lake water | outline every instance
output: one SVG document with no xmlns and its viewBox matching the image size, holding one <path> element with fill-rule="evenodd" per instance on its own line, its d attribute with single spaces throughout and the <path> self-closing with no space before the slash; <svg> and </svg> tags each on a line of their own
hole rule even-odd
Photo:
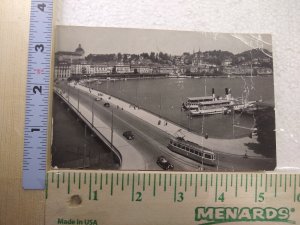
<svg viewBox="0 0 300 225">
<path fill-rule="evenodd" d="M 248 129 L 233 127 L 233 124 L 249 128 L 254 126 L 254 116 L 243 114 L 234 114 L 234 120 L 232 115 L 226 115 L 220 114 L 216 115 L 193 117 L 189 117 L 187 112 L 181 109 L 182 103 L 185 102 L 187 97 L 191 97 L 211 95 L 211 89 L 214 88 L 216 96 L 225 96 L 225 88 L 230 88 L 233 97 L 244 97 L 248 96 L 249 101 L 262 99 L 262 101 L 274 106 L 274 93 L 273 76 L 267 77 L 254 77 L 216 78 L 205 78 L 193 79 L 189 78 L 183 79 L 172 79 L 168 78 L 152 79 L 119 80 L 117 81 L 105 81 L 101 84 L 97 86 L 99 90 L 124 100 L 161 116 L 182 126 L 200 134 L 208 133 L 209 137 L 222 138 L 236 138 L 247 135 L 251 132 Z"/>
</svg>

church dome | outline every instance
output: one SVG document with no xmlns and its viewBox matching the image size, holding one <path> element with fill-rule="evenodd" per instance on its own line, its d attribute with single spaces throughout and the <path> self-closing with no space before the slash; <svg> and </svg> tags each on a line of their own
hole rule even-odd
<svg viewBox="0 0 300 225">
<path fill-rule="evenodd" d="M 84 55 L 85 52 L 81 46 L 81 45 L 80 43 L 78 47 L 75 51 L 75 52 L 81 55 Z"/>
</svg>

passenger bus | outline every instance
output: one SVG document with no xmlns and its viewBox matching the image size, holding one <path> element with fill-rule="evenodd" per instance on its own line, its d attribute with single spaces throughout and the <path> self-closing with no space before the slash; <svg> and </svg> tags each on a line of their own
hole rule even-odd
<svg viewBox="0 0 300 225">
<path fill-rule="evenodd" d="M 208 149 L 200 146 L 197 144 L 186 140 L 182 137 L 179 137 L 175 138 L 171 138 L 167 148 L 174 152 L 201 163 L 212 166 L 216 166 L 216 158 L 215 153 Z"/>
</svg>

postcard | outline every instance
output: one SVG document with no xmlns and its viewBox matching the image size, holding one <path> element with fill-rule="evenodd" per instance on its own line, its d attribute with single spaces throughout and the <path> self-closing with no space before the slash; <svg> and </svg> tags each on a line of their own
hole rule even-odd
<svg viewBox="0 0 300 225">
<path fill-rule="evenodd" d="M 274 77 L 272 53 L 272 38 L 270 34 L 236 34 L 181 31 L 64 26 L 58 26 L 56 32 L 54 76 L 52 164 L 56 168 L 127 170 L 210 171 L 252 171 L 273 170 L 276 165 L 276 146 L 274 96 Z"/>
</svg>

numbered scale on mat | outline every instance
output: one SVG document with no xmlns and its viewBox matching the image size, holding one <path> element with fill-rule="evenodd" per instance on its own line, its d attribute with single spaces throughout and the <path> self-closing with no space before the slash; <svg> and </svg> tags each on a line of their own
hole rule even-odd
<svg viewBox="0 0 300 225">
<path fill-rule="evenodd" d="M 45 185 L 46 163 L 47 141 L 49 92 L 50 78 L 51 45 L 52 31 L 52 18 L 53 4 L 52 0 L 48 0 L 42 1 L 32 0 L 31 7 L 30 30 L 29 42 L 28 59 L 27 84 L 26 89 L 26 106 L 25 119 L 24 142 L 23 175 L 23 189 L 44 189 Z"/>
<path fill-rule="evenodd" d="M 133 225 L 137 224 L 141 225 L 152 224 L 158 225 L 175 224 L 242 224 L 295 224 L 300 223 L 300 174 L 242 173 L 204 173 L 146 172 L 92 171 L 64 171 L 50 171 L 47 176 L 46 197 L 46 225 L 69 224 Z"/>
</svg>

